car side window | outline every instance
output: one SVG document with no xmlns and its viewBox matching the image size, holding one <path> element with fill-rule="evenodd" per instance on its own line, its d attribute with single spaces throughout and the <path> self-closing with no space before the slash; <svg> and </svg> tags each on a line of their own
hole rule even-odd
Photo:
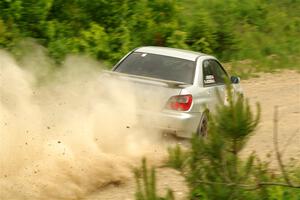
<svg viewBox="0 0 300 200">
<path fill-rule="evenodd" d="M 203 80 L 204 86 L 208 86 L 220 84 L 224 84 L 225 82 L 225 77 L 227 77 L 227 75 L 226 73 L 218 62 L 214 60 L 205 60 L 203 63 Z"/>
<path fill-rule="evenodd" d="M 213 68 L 213 70 L 217 84 L 225 84 L 225 80 L 227 76 L 227 74 L 226 73 L 218 62 L 214 60 L 210 60 L 211 64 Z"/>
<path fill-rule="evenodd" d="M 212 69 L 211 62 L 210 64 L 209 60 L 205 60 L 203 63 L 203 82 L 205 86 L 215 85 L 216 83 L 214 75 Z"/>
</svg>

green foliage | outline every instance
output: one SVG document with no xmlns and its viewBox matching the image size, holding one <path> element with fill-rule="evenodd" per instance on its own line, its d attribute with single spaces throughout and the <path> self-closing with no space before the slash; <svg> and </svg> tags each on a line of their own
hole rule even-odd
<svg viewBox="0 0 300 200">
<path fill-rule="evenodd" d="M 192 147 L 189 162 L 189 167 L 187 179 L 191 187 L 191 198 L 194 199 L 201 198 L 218 199 L 256 199 L 255 194 L 252 198 L 252 194 L 237 185 L 241 184 L 245 184 L 245 182 L 252 184 L 257 177 L 253 175 L 255 158 L 253 154 L 245 161 L 240 160 L 239 155 L 250 135 L 251 135 L 258 124 L 259 120 L 259 108 L 258 113 L 255 118 L 250 109 L 248 102 L 243 99 L 243 97 L 239 96 L 235 99 L 231 95 L 230 88 L 228 88 L 228 105 L 223 105 L 218 107 L 217 112 L 218 114 L 210 117 L 209 132 L 208 137 L 203 139 L 196 137 L 192 139 Z"/>
<path fill-rule="evenodd" d="M 217 106 L 217 115 L 213 116 L 210 121 L 211 121 L 210 127 L 212 134 L 216 134 L 222 137 L 225 141 L 228 140 L 230 144 L 227 148 L 227 150 L 237 155 L 243 148 L 245 143 L 249 137 L 254 131 L 258 124 L 260 117 L 260 107 L 257 103 L 257 115 L 255 118 L 250 108 L 250 106 L 247 100 L 245 100 L 242 96 L 232 97 L 231 87 L 227 84 L 227 93 L 228 105 L 222 106 Z"/>
<path fill-rule="evenodd" d="M 1 0 L 0 5 L 0 48 L 5 48 L 13 51 L 24 38 L 33 38 L 40 44 L 46 47 L 53 58 L 59 62 L 69 53 L 83 53 L 88 54 L 96 58 L 114 63 L 130 50 L 140 46 L 150 45 L 167 46 L 194 50 L 215 55 L 226 61 L 251 59 L 254 63 L 250 68 L 254 69 L 244 70 L 242 65 L 232 70 L 250 73 L 258 69 L 263 70 L 268 70 L 276 68 L 299 68 L 300 39 L 299 35 L 300 31 L 300 4 L 298 0 L 267 1 L 257 0 L 249 1 L 231 0 L 227 1 L 215 0 L 184 0 L 180 1 L 170 0 L 142 0 L 134 1 L 122 0 L 118 1 L 96 0 L 42 0 L 38 1 L 28 0 Z"/>
<path fill-rule="evenodd" d="M 173 192 L 169 189 L 165 197 L 160 197 L 157 195 L 156 186 L 156 181 L 155 168 L 151 168 L 150 172 L 147 166 L 146 161 L 147 160 L 143 159 L 141 168 L 136 170 L 135 172 L 135 176 L 137 188 L 137 191 L 135 195 L 136 199 L 137 200 L 174 200 Z"/>
<path fill-rule="evenodd" d="M 169 147 L 168 150 L 168 156 L 167 166 L 171 167 L 178 170 L 182 170 L 186 162 L 187 154 L 187 153 L 183 151 L 181 147 L 178 145 L 174 146 L 176 147 Z"/>
<path fill-rule="evenodd" d="M 108 37 L 104 30 L 104 28 L 95 23 L 91 23 L 89 29 L 81 32 L 79 38 L 78 37 L 79 49 L 80 49 L 85 52 L 98 58 L 105 58 L 105 55 L 109 52 L 108 45 Z"/>
</svg>

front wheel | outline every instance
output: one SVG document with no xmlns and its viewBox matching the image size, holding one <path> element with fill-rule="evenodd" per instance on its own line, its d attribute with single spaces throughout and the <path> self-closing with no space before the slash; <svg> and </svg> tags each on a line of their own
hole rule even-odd
<svg viewBox="0 0 300 200">
<path fill-rule="evenodd" d="M 207 136 L 208 132 L 208 115 L 207 113 L 203 113 L 202 117 L 199 124 L 197 132 L 198 136 L 205 137 Z"/>
</svg>

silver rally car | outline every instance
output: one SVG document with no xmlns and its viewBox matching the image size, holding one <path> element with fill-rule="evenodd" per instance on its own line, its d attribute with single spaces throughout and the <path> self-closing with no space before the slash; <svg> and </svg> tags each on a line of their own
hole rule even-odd
<svg viewBox="0 0 300 200">
<path fill-rule="evenodd" d="M 139 118 L 144 125 L 154 127 L 166 132 L 174 134 L 180 137 L 191 137 L 193 133 L 201 135 L 207 134 L 208 112 L 213 112 L 217 104 L 226 102 L 226 97 L 225 78 L 228 77 L 232 84 L 234 93 L 242 93 L 239 83 L 240 79 L 234 76 L 230 77 L 216 58 L 212 56 L 196 52 L 178 49 L 162 47 L 141 47 L 134 50 L 121 59 L 112 70 L 112 74 L 127 80 L 133 84 L 138 101 L 141 103 L 139 109 Z"/>
</svg>

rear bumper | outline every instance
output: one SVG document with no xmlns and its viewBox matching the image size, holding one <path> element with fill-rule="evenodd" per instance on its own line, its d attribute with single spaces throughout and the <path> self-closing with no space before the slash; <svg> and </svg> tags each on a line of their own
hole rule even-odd
<svg viewBox="0 0 300 200">
<path fill-rule="evenodd" d="M 180 112 L 176 111 L 165 111 L 159 112 L 141 111 L 143 112 L 139 112 L 139 122 L 145 127 L 153 127 L 165 132 L 171 133 L 181 137 L 191 137 L 193 133 L 195 133 L 198 127 L 202 113 L 198 112 L 199 113 Z"/>
</svg>

